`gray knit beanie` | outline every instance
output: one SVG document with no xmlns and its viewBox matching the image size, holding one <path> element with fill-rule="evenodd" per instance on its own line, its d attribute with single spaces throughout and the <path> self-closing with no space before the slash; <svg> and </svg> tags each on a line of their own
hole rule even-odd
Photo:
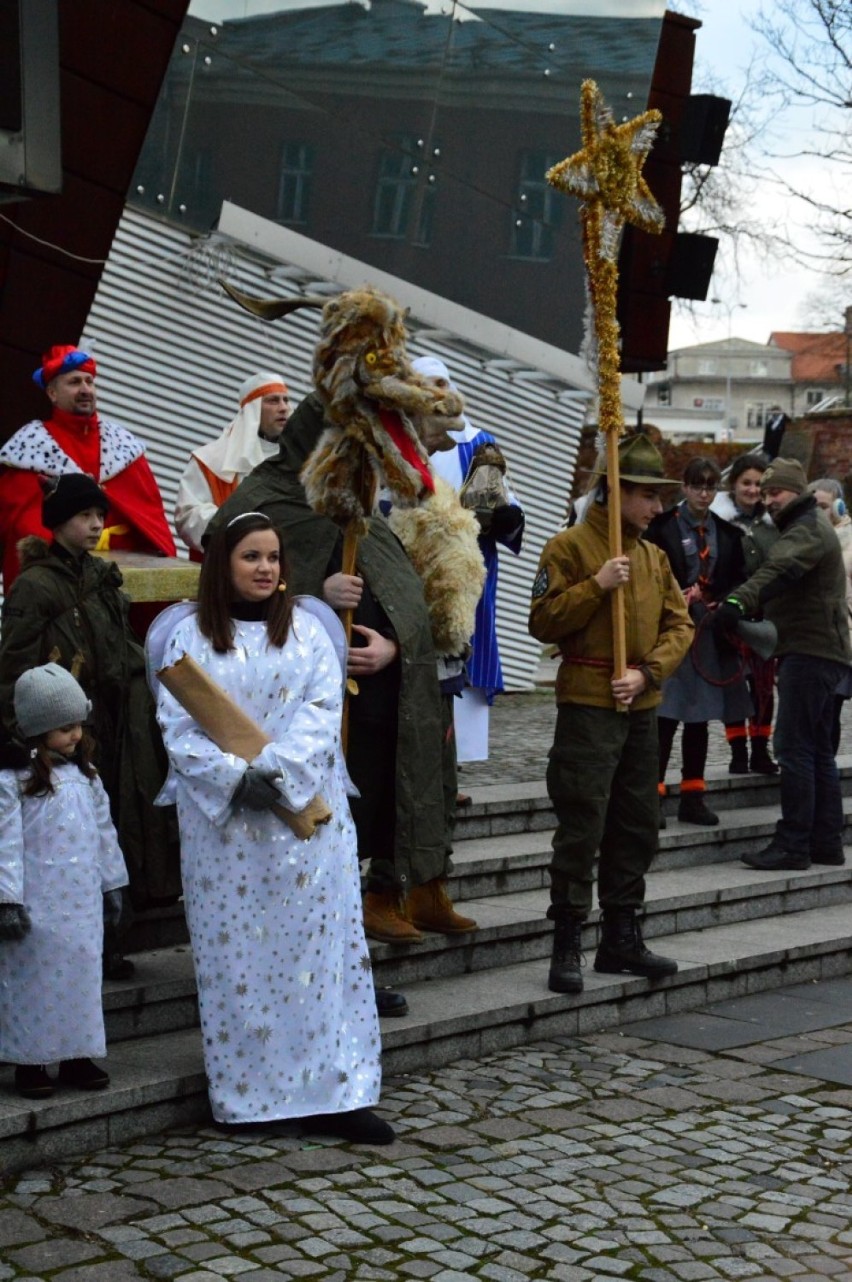
<svg viewBox="0 0 852 1282">
<path fill-rule="evenodd" d="M 91 712 L 91 703 L 78 683 L 69 672 L 54 662 L 25 671 L 14 684 L 14 711 L 20 733 L 27 740 L 62 727 L 83 722 Z"/>
</svg>

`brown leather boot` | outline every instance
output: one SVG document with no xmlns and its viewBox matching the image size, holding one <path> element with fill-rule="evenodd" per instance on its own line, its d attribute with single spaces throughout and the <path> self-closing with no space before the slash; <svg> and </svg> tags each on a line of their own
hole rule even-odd
<svg viewBox="0 0 852 1282">
<path fill-rule="evenodd" d="M 423 935 L 403 914 L 399 894 L 395 891 L 366 891 L 363 898 L 363 922 L 365 934 L 372 939 L 393 944 L 411 944 L 423 942 Z"/>
<path fill-rule="evenodd" d="M 439 933 L 454 934 L 477 930 L 477 924 L 474 920 L 459 915 L 454 908 L 448 892 L 446 879 L 436 878 L 415 888 L 410 891 L 406 900 L 405 909 L 408 919 L 418 928 Z"/>
</svg>

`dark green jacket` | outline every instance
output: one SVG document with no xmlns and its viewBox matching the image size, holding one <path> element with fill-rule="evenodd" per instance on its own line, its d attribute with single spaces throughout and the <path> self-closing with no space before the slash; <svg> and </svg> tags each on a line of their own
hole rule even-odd
<svg viewBox="0 0 852 1282">
<path fill-rule="evenodd" d="M 769 550 L 762 565 L 734 594 L 749 616 L 761 612 L 776 625 L 778 633 L 777 655 L 800 654 L 847 663 L 852 662 L 846 601 L 846 581 L 840 544 L 828 518 L 817 508 L 813 495 L 801 495 L 789 503 L 778 515 L 776 522 L 780 536 Z"/>
<path fill-rule="evenodd" d="M 357 569 L 388 618 L 400 648 L 401 666 L 397 729 L 395 872 L 398 884 L 406 889 L 445 874 L 446 860 L 441 764 L 442 758 L 441 708 L 435 655 L 422 585 L 399 541 L 382 518 L 372 518 L 358 548 Z M 339 526 L 310 509 L 298 474 L 323 430 L 322 404 L 316 395 L 310 395 L 297 407 L 282 437 L 279 454 L 261 463 L 225 502 L 209 525 L 210 532 L 244 511 L 262 511 L 281 529 L 287 557 L 287 579 L 292 592 L 322 596 L 322 584 L 331 571 L 341 534 Z"/>
<path fill-rule="evenodd" d="M 152 805 L 165 777 L 167 765 L 145 676 L 144 652 L 127 620 L 128 601 L 121 591 L 122 577 L 116 565 L 84 553 L 79 559 L 33 536 L 20 544 L 22 569 L 4 602 L 0 635 L 0 703 L 4 725 L 14 730 L 12 696 L 15 681 L 24 671 L 52 660 L 74 673 L 93 705 L 90 729 L 96 744 L 96 762 L 111 804 L 112 815 L 127 865 L 134 906 L 140 909 L 158 901 L 174 899 L 180 892 L 179 861 L 174 815 Z"/>
</svg>

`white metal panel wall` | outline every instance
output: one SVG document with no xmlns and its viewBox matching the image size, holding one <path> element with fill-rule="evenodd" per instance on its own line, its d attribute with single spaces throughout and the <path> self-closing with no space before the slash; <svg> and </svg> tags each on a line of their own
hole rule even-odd
<svg viewBox="0 0 852 1282">
<path fill-rule="evenodd" d="M 99 363 L 99 409 L 137 432 L 144 441 L 169 515 L 173 510 L 178 481 L 193 447 L 218 435 L 236 411 L 236 389 L 245 378 L 261 369 L 277 370 L 285 376 L 295 403 L 311 389 L 311 360 L 316 337 L 316 312 L 305 311 L 270 326 L 242 311 L 223 295 L 215 279 L 220 273 L 249 294 L 268 297 L 302 292 L 287 280 L 286 266 L 270 280 L 269 264 L 258 261 L 239 246 L 198 239 L 138 211 L 125 210 L 83 336 Z M 586 397 L 567 388 L 558 399 L 553 390 L 489 365 L 448 337 L 414 336 L 412 354 L 433 353 L 445 360 L 465 398 L 472 423 L 494 433 L 507 457 L 513 486 L 526 511 L 524 549 L 518 558 L 501 551 L 498 630 L 508 690 L 531 686 L 540 649 L 527 633 L 529 593 L 541 546 L 562 523 L 577 453 Z"/>
</svg>

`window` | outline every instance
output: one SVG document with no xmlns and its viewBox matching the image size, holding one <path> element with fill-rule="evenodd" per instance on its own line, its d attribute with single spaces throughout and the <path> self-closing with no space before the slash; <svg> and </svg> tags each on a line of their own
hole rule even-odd
<svg viewBox="0 0 852 1282">
<path fill-rule="evenodd" d="M 807 389 L 805 396 L 805 404 L 806 408 L 811 408 L 824 399 L 827 394 L 824 389 Z"/>
<path fill-rule="evenodd" d="M 717 373 L 717 361 L 711 358 L 709 359 L 705 358 L 698 361 L 698 375 L 713 375 Z"/>
<path fill-rule="evenodd" d="M 524 151 L 520 156 L 518 185 L 513 208 L 509 251 L 512 256 L 539 261 L 549 261 L 553 254 L 553 233 L 561 224 L 565 202 L 564 197 L 546 182 L 545 173 L 562 158 L 542 151 Z"/>
<path fill-rule="evenodd" d="M 659 385 L 657 392 L 657 404 L 660 406 L 671 406 L 671 388 L 669 384 L 664 383 Z"/>
<path fill-rule="evenodd" d="M 763 429 L 770 419 L 782 411 L 776 403 L 754 401 L 746 403 L 746 421 L 748 429 Z"/>
<path fill-rule="evenodd" d="M 422 141 L 411 136 L 402 136 L 396 148 L 383 150 L 379 157 L 379 168 L 374 201 L 372 235 L 403 239 L 411 234 L 413 243 L 426 246 L 430 243 L 437 185 L 436 174 L 424 166 Z M 440 154 L 440 144 L 435 144 L 434 155 Z"/>
<path fill-rule="evenodd" d="M 764 360 L 753 360 L 749 362 L 749 374 L 753 377 L 768 377 L 769 371 L 768 361 Z"/>
<path fill-rule="evenodd" d="M 310 194 L 310 184 L 314 161 L 314 147 L 306 143 L 288 142 L 282 145 L 276 208 L 276 217 L 278 221 L 291 224 L 307 222 L 307 213 Z"/>
</svg>

